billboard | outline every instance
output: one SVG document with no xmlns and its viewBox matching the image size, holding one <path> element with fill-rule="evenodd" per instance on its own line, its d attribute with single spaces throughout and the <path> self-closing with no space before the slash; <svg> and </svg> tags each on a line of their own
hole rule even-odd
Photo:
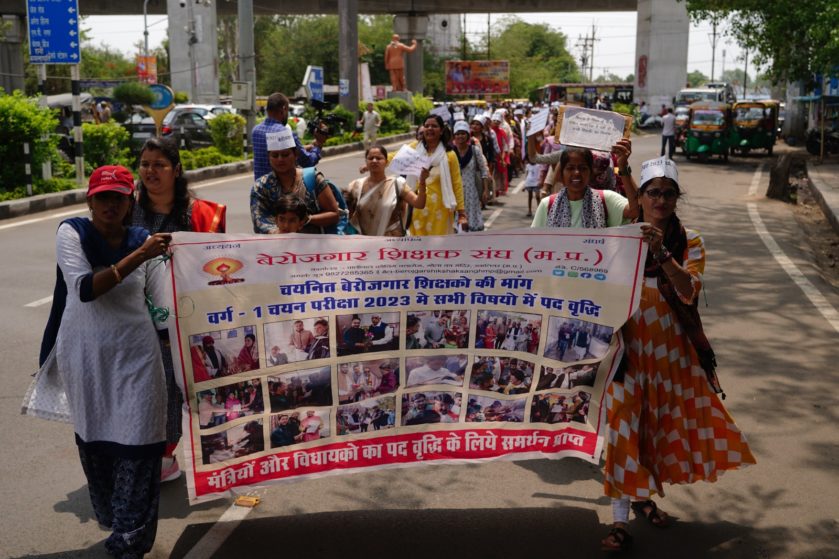
<svg viewBox="0 0 839 559">
<path fill-rule="evenodd" d="M 446 94 L 451 95 L 510 95 L 509 62 L 505 60 L 475 60 L 469 61 L 453 60 L 446 62 Z"/>
</svg>

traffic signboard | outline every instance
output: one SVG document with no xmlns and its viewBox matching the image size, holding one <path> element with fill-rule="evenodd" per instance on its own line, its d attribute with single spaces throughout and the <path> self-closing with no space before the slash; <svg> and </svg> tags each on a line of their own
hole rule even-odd
<svg viewBox="0 0 839 559">
<path fill-rule="evenodd" d="M 310 100 L 324 101 L 324 91 L 323 68 L 316 66 L 307 66 L 306 72 L 304 76 L 303 84 L 307 91 Z"/>
<path fill-rule="evenodd" d="M 37 64 L 80 64 L 80 42 L 78 20 L 78 0 L 27 0 L 27 16 L 28 22 L 30 63 Z"/>
</svg>

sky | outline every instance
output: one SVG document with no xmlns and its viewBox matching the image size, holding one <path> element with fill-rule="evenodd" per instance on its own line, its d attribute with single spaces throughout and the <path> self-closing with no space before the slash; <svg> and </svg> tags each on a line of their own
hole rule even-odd
<svg viewBox="0 0 839 559">
<path fill-rule="evenodd" d="M 594 24 L 597 40 L 594 49 L 594 77 L 610 72 L 624 77 L 634 72 L 636 19 L 636 12 L 573 12 L 569 13 L 537 13 L 519 14 L 520 18 L 530 23 L 545 23 L 568 36 L 568 45 L 579 63 L 580 49 L 574 47 L 578 38 L 590 33 Z M 143 16 L 90 16 L 84 22 L 95 45 L 105 45 L 129 55 L 137 54 L 136 43 L 143 40 Z M 698 70 L 710 77 L 712 64 L 711 25 L 704 22 L 699 24 L 692 24 L 689 35 L 688 72 Z M 724 69 L 742 67 L 741 49 L 723 36 L 718 36 L 715 70 L 715 74 L 718 78 L 723 69 L 723 49 L 725 53 Z M 167 18 L 161 15 L 148 16 L 150 49 L 158 46 L 166 36 L 168 27 Z M 477 42 L 487 29 L 487 14 L 472 14 L 467 17 L 466 30 L 469 41 Z M 506 14 L 492 14 L 493 23 Z M 749 74 L 754 76 L 754 68 L 749 68 Z"/>
</svg>

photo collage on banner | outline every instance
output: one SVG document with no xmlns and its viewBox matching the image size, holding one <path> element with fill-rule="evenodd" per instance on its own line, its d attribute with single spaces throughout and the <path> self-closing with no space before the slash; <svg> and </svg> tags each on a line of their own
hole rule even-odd
<svg viewBox="0 0 839 559">
<path fill-rule="evenodd" d="M 175 290 L 180 306 L 196 311 L 188 316 L 179 315 L 177 328 L 189 409 L 185 417 L 185 437 L 192 437 L 190 498 L 220 494 L 234 486 L 345 469 L 425 461 L 429 459 L 476 460 L 506 456 L 536 457 L 560 454 L 596 460 L 602 447 L 599 419 L 605 382 L 615 367 L 619 343 L 614 336 L 634 303 L 635 262 L 620 263 L 623 283 L 598 306 L 594 281 L 572 283 L 551 270 L 526 274 L 496 272 L 496 278 L 481 270 L 442 274 L 344 273 L 342 264 L 313 269 L 334 271 L 314 281 L 306 266 L 278 268 L 257 241 L 247 245 L 251 251 L 224 257 L 240 264 L 236 277 L 197 277 L 188 269 L 207 269 L 206 256 L 190 243 L 176 249 Z M 218 246 L 234 245 L 226 236 L 213 236 Z M 338 254 L 375 254 L 375 249 L 354 250 Z M 614 242 L 639 244 L 633 234 Z M 573 287 L 566 295 L 555 290 L 567 284 Z M 372 245 L 375 238 L 359 238 Z"/>
</svg>

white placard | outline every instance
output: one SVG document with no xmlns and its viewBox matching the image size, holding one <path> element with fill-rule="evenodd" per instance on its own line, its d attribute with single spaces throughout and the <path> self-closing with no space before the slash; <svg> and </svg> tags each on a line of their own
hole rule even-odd
<svg viewBox="0 0 839 559">
<path fill-rule="evenodd" d="M 548 124 L 549 110 L 543 110 L 532 115 L 527 134 L 528 137 L 535 135 L 544 131 Z"/>
<path fill-rule="evenodd" d="M 451 117 L 451 113 L 448 108 L 449 107 L 444 106 L 440 106 L 433 109 L 430 113 L 430 115 L 436 115 L 441 117 L 445 121 L 443 122 L 448 122 Z"/>
<path fill-rule="evenodd" d="M 428 156 L 421 156 L 417 151 L 406 144 L 401 147 L 390 163 L 388 169 L 389 174 L 400 175 L 408 175 L 419 176 L 422 170 L 429 167 L 430 162 Z"/>
<path fill-rule="evenodd" d="M 559 141 L 562 145 L 583 147 L 601 151 L 610 152 L 612 147 L 622 138 L 627 137 L 628 131 L 627 116 L 609 111 L 595 110 L 569 106 L 561 108 L 557 127 L 559 131 Z"/>
</svg>

